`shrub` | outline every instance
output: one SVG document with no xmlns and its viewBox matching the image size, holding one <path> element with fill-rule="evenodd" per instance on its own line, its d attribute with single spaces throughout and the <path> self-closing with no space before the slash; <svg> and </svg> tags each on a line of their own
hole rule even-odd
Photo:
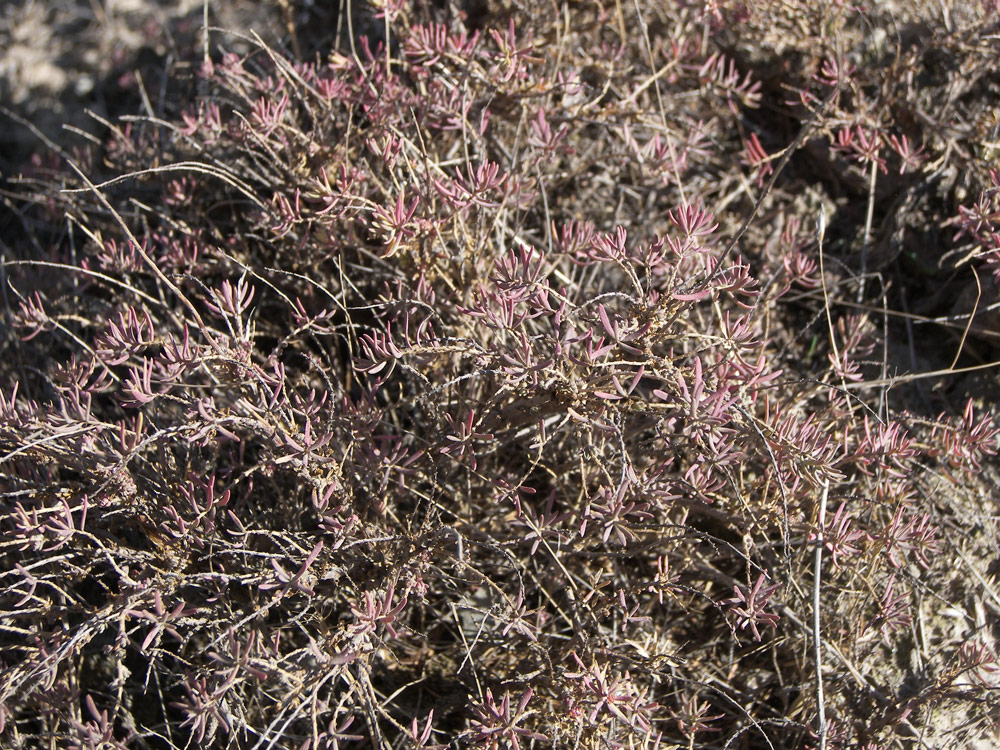
<svg viewBox="0 0 1000 750">
<path fill-rule="evenodd" d="M 789 1 L 757 8 L 729 2 L 551 9 L 493 7 L 482 16 L 416 4 L 377 2 L 374 29 L 309 62 L 255 39 L 213 33 L 211 55 L 190 81 L 179 76 L 159 104 L 169 115 L 106 123 L 105 139 L 74 155 L 56 147 L 13 184 L 19 220 L 4 256 L 6 318 L 0 399 L 4 567 L 0 731 L 8 747 L 357 747 L 894 747 L 941 735 L 963 742 L 995 734 L 996 682 L 992 485 L 998 430 L 988 404 L 969 390 L 982 329 L 968 309 L 947 355 L 911 337 L 912 363 L 899 353 L 908 326 L 940 314 L 943 296 L 911 315 L 893 314 L 952 273 L 972 273 L 981 292 L 996 267 L 998 171 L 989 169 L 986 141 L 965 148 L 951 126 L 976 112 L 992 76 L 987 12 L 953 7 L 948 29 L 931 27 L 927 8 L 898 10 L 899 37 L 867 33 L 890 26 L 886 9 Z M 944 227 L 941 246 L 912 245 L 914 226 Z M 929 393 L 908 370 L 924 365 L 945 385 Z M 913 269 L 932 259 L 931 279 Z"/>
</svg>

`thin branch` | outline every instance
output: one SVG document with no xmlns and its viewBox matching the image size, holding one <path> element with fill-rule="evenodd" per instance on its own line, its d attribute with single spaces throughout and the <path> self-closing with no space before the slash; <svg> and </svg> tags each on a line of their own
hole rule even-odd
<svg viewBox="0 0 1000 750">
<path fill-rule="evenodd" d="M 822 649 L 820 599 L 821 576 L 824 541 L 823 533 L 829 492 L 829 480 L 825 480 L 820 505 L 814 555 L 813 594 L 812 598 L 813 610 L 813 637 L 814 657 L 816 674 L 815 681 L 817 700 L 817 716 L 819 740 L 819 750 L 826 750 L 827 740 L 827 730 L 822 670 Z"/>
</svg>

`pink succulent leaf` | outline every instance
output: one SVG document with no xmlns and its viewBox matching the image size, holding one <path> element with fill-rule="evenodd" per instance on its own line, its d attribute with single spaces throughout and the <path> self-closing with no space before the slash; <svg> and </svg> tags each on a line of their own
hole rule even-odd
<svg viewBox="0 0 1000 750">
<path fill-rule="evenodd" d="M 766 574 L 762 572 L 749 592 L 741 586 L 734 586 L 734 597 L 723 601 L 722 605 L 729 605 L 728 611 L 737 617 L 736 629 L 745 629 L 749 627 L 753 633 L 756 641 L 762 640 L 757 626 L 761 623 L 775 629 L 780 616 L 764 611 L 769 599 L 781 584 L 763 585 L 766 579 Z"/>
</svg>

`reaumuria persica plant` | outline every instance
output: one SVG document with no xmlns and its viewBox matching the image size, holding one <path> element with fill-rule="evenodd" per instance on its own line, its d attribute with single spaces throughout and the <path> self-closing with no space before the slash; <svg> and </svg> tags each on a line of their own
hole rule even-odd
<svg viewBox="0 0 1000 750">
<path fill-rule="evenodd" d="M 904 408 L 889 390 L 893 350 L 886 266 L 851 255 L 849 222 L 869 248 L 879 227 L 841 206 L 825 235 L 815 224 L 841 189 L 877 192 L 875 180 L 908 179 L 927 159 L 943 170 L 957 154 L 925 132 L 904 133 L 882 96 L 906 75 L 855 44 L 860 18 L 884 24 L 879 10 L 784 2 L 793 18 L 818 20 L 786 32 L 796 54 L 766 64 L 752 34 L 784 18 L 778 11 L 725 2 L 601 8 L 492 8 L 481 17 L 409 3 L 374 3 L 380 36 L 359 33 L 350 46 L 304 62 L 256 39 L 213 32 L 206 61 L 158 103 L 165 115 L 105 124 L 104 139 L 18 181 L 20 224 L 4 253 L 5 353 L 0 384 L 2 574 L 0 731 L 5 747 L 211 747 L 901 747 L 950 727 L 957 737 L 989 736 L 996 701 L 995 592 L 989 565 L 997 427 L 987 404 L 938 394 Z M 953 206 L 959 233 L 992 268 L 996 177 L 984 171 L 978 203 Z M 982 38 L 969 20 L 963 47 L 945 35 L 927 43 L 979 67 Z M 793 153 L 824 160 L 828 183 L 807 184 Z M 768 121 L 778 103 L 793 108 L 779 130 Z"/>
</svg>

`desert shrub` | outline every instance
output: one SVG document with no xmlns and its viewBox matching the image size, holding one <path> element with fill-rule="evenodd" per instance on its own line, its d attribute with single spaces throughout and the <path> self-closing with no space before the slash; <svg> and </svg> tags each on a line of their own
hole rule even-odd
<svg viewBox="0 0 1000 750">
<path fill-rule="evenodd" d="M 0 429 L 4 574 L 0 727 L 5 746 L 142 747 L 892 747 L 927 741 L 969 742 L 995 734 L 995 458 L 998 432 L 987 396 L 971 389 L 990 331 L 968 308 L 958 322 L 934 287 L 952 291 L 973 275 L 984 308 L 996 266 L 998 173 L 988 165 L 995 133 L 967 143 L 954 123 L 985 129 L 996 37 L 989 9 L 953 8 L 944 27 L 926 9 L 832 6 L 790 1 L 759 8 L 726 2 L 572 7 L 492 5 L 480 13 L 387 1 L 327 56 L 306 62 L 254 37 L 213 33 L 211 56 L 165 91 L 164 115 L 112 121 L 88 149 L 42 152 L 10 187 L 17 222 L 3 256 L 6 315 Z M 931 392 L 905 371 L 936 370 L 945 384 Z M 926 225 L 942 244 L 913 243 Z M 911 328 L 944 317 L 923 340 Z"/>
</svg>

